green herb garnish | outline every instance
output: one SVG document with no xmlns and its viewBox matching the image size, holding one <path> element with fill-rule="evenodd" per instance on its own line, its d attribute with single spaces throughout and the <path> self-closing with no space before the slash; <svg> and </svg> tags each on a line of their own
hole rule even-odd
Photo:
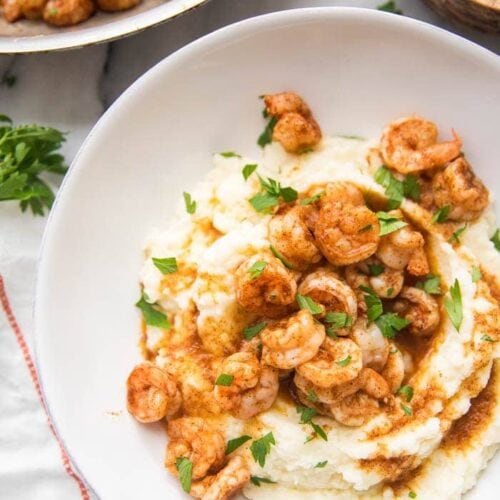
<svg viewBox="0 0 500 500">
<path fill-rule="evenodd" d="M 171 326 L 167 316 L 159 310 L 146 300 L 147 296 L 143 293 L 142 293 L 141 297 L 135 305 L 141 310 L 144 321 L 147 325 L 156 327 L 168 330 Z"/>
<path fill-rule="evenodd" d="M 368 266 L 370 274 L 373 276 L 378 276 L 384 272 L 385 268 L 382 264 L 369 264 Z"/>
<path fill-rule="evenodd" d="M 258 165 L 256 164 L 247 164 L 243 167 L 242 172 L 242 174 L 245 181 L 249 178 L 252 173 L 256 170 Z"/>
<path fill-rule="evenodd" d="M 219 375 L 215 382 L 215 385 L 224 386 L 230 386 L 234 380 L 234 376 L 232 375 L 223 373 Z"/>
<path fill-rule="evenodd" d="M 385 338 L 391 339 L 395 337 L 397 333 L 410 324 L 410 321 L 406 319 L 401 317 L 395 313 L 385 313 L 375 320 L 375 322 Z"/>
<path fill-rule="evenodd" d="M 246 340 L 250 340 L 254 338 L 257 335 L 267 326 L 267 322 L 263 322 L 249 327 L 247 327 L 243 330 L 243 334 Z"/>
<path fill-rule="evenodd" d="M 250 479 L 250 480 L 255 486 L 260 487 L 261 483 L 268 484 L 276 484 L 276 482 L 271 480 L 267 478 L 259 477 L 255 476 L 251 476 Z"/>
<path fill-rule="evenodd" d="M 252 439 L 250 435 L 244 435 L 237 438 L 232 439 L 227 442 L 225 453 L 227 455 L 231 453 L 248 441 Z"/>
<path fill-rule="evenodd" d="M 399 216 L 385 212 L 377 212 L 377 216 L 379 220 L 380 224 L 380 236 L 384 236 L 400 229 L 408 225 L 407 223 L 402 220 Z"/>
<path fill-rule="evenodd" d="M 189 493 L 191 489 L 192 477 L 193 463 L 188 458 L 182 457 L 176 459 L 176 467 L 179 473 L 179 479 L 183 490 L 187 493 Z"/>
<path fill-rule="evenodd" d="M 412 411 L 411 407 L 405 405 L 401 403 L 401 408 L 405 414 L 405 415 L 409 416 L 413 415 L 413 411 Z"/>
<path fill-rule="evenodd" d="M 451 236 L 448 240 L 448 242 L 452 243 L 454 242 L 458 244 L 460 244 L 460 239 L 459 239 L 461 235 L 465 230 L 467 227 L 467 225 L 466 225 L 461 228 L 457 229 Z"/>
<path fill-rule="evenodd" d="M 351 316 L 344 312 L 328 312 L 325 316 L 324 321 L 330 325 L 335 328 L 343 328 L 352 326 L 353 320 Z"/>
<path fill-rule="evenodd" d="M 425 291 L 427 293 L 433 295 L 441 295 L 442 292 L 440 286 L 440 277 L 432 274 L 428 274 L 424 281 L 420 281 L 415 284 L 415 287 Z"/>
<path fill-rule="evenodd" d="M 280 197 L 287 203 L 297 200 L 298 195 L 297 191 L 290 187 L 282 187 L 280 183 L 273 179 L 269 178 L 266 180 L 259 176 L 259 180 L 261 187 L 261 191 L 252 197 L 249 201 L 256 211 L 262 213 L 268 213 L 270 209 L 278 204 Z"/>
<path fill-rule="evenodd" d="M 315 391 L 314 390 L 310 390 L 307 395 L 307 400 L 313 403 L 317 402 L 318 401 L 318 397 Z"/>
<path fill-rule="evenodd" d="M 364 297 L 365 303 L 367 307 L 367 317 L 370 322 L 373 322 L 383 314 L 383 306 L 381 300 L 371 288 L 363 286 L 360 286 L 360 289 L 365 292 Z"/>
<path fill-rule="evenodd" d="M 241 155 L 237 154 L 236 152 L 230 151 L 225 151 L 227 152 L 223 152 L 219 153 L 219 155 L 225 158 L 241 158 Z"/>
<path fill-rule="evenodd" d="M 472 282 L 475 283 L 479 281 L 482 278 L 482 274 L 479 267 L 477 266 L 472 266 L 471 273 Z"/>
<path fill-rule="evenodd" d="M 271 446 L 276 444 L 272 431 L 258 440 L 254 440 L 250 448 L 253 457 L 256 463 L 258 463 L 263 468 L 265 464 L 266 456 L 271 452 Z"/>
<path fill-rule="evenodd" d="M 453 324 L 457 331 L 459 331 L 463 318 L 462 299 L 461 294 L 460 285 L 457 279 L 455 279 L 454 284 L 450 288 L 450 297 L 445 299 L 444 304 L 447 312 Z"/>
<path fill-rule="evenodd" d="M 323 468 L 327 465 L 328 461 L 326 460 L 321 462 L 320 462 L 315 465 L 314 468 Z"/>
<path fill-rule="evenodd" d="M 188 214 L 194 214 L 196 210 L 197 205 L 196 201 L 192 200 L 191 196 L 189 193 L 185 192 L 183 194 L 185 205 L 186 210 Z"/>
<path fill-rule="evenodd" d="M 402 15 L 403 11 L 398 8 L 397 9 L 396 3 L 394 0 L 390 0 L 386 2 L 377 6 L 377 10 L 378 10 L 395 14 Z"/>
<path fill-rule="evenodd" d="M 411 491 L 408 493 L 408 497 L 412 499 L 413 499 L 417 498 L 417 494 L 413 491 Z"/>
<path fill-rule="evenodd" d="M 291 263 L 286 259 L 285 258 L 282 254 L 277 251 L 275 247 L 271 245 L 270 248 L 270 249 L 274 256 L 280 260 L 286 268 L 291 269 L 293 269 L 293 267 Z"/>
<path fill-rule="evenodd" d="M 257 278 L 262 274 L 265 269 L 267 265 L 268 264 L 264 261 L 258 260 L 260 261 L 256 261 L 249 269 L 248 272 L 250 275 L 252 280 Z"/>
<path fill-rule="evenodd" d="M 164 274 L 168 274 L 176 272 L 178 269 L 176 258 L 174 257 L 159 258 L 153 257 L 152 260 L 155 266 Z"/>
<path fill-rule="evenodd" d="M 324 193 L 325 192 L 321 192 L 311 197 L 304 198 L 299 201 L 299 204 L 303 206 L 309 205 L 314 203 L 318 201 Z"/>
<path fill-rule="evenodd" d="M 410 386 L 407 385 L 400 387 L 397 392 L 399 394 L 403 395 L 408 403 L 411 402 L 412 398 L 413 398 L 414 392 L 413 388 Z"/>
<path fill-rule="evenodd" d="M 306 309 L 310 311 L 313 315 L 323 313 L 323 307 L 319 305 L 311 298 L 297 293 L 296 298 L 297 303 L 301 309 Z"/>
<path fill-rule="evenodd" d="M 451 209 L 451 205 L 445 205 L 434 212 L 434 213 L 431 220 L 432 223 L 444 223 L 448 218 L 449 213 Z"/>
<path fill-rule="evenodd" d="M 340 366 L 345 367 L 349 365 L 352 359 L 352 358 L 349 354 L 348 356 L 338 361 L 336 361 L 336 364 Z"/>
<path fill-rule="evenodd" d="M 500 252 L 500 229 L 497 228 L 494 234 L 490 240 L 494 245 L 496 249 L 496 250 Z"/>
<path fill-rule="evenodd" d="M 489 342 L 496 342 L 496 340 L 492 339 L 489 335 L 485 334 L 481 337 L 481 340 Z"/>
<path fill-rule="evenodd" d="M 259 146 L 263 148 L 266 145 L 271 143 L 272 141 L 272 136 L 274 128 L 278 120 L 277 117 L 273 116 L 269 120 L 264 130 L 258 138 L 257 142 Z"/>
</svg>

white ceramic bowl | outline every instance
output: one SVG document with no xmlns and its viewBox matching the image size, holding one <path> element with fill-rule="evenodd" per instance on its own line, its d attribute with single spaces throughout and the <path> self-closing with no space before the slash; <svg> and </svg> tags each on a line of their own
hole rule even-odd
<svg viewBox="0 0 500 500">
<path fill-rule="evenodd" d="M 188 190 L 210 169 L 212 152 L 231 150 L 258 155 L 256 139 L 262 128 L 260 93 L 293 89 L 306 98 L 325 132 L 378 136 L 385 122 L 415 111 L 435 121 L 448 133 L 452 126 L 461 132 L 469 159 L 492 191 L 500 194 L 498 166 L 500 155 L 500 58 L 474 44 L 436 28 L 402 17 L 369 10 L 329 8 L 287 11 L 252 19 L 222 29 L 185 47 L 150 70 L 122 95 L 94 128 L 69 171 L 48 223 L 40 264 L 36 306 L 36 350 L 46 398 L 58 430 L 79 470 L 102 499 L 174 499 L 183 497 L 177 483 L 162 467 L 166 437 L 160 425 L 138 425 L 125 411 L 125 380 L 132 366 L 139 360 L 138 343 L 139 318 L 133 304 L 138 298 L 138 273 L 141 263 L 141 247 L 153 226 L 165 225 L 183 190 Z M 476 490 L 478 499 L 494 498 L 500 482 L 489 470 Z M 116 418 L 108 412 L 121 411 Z"/>
<path fill-rule="evenodd" d="M 74 26 L 66 27 L 57 27 L 49 25 L 40 20 L 21 20 L 14 23 L 9 23 L 0 15 L 0 54 L 44 52 L 68 49 L 108 41 L 141 31 L 184 13 L 202 4 L 208 0 L 143 0 L 139 5 L 126 11 L 110 13 L 99 11 L 85 22 Z"/>
</svg>

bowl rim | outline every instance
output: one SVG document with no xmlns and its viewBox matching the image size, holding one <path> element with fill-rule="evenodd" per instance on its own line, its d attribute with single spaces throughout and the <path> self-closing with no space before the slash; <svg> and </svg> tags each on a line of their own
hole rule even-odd
<svg viewBox="0 0 500 500">
<path fill-rule="evenodd" d="M 158 25 L 181 16 L 207 3 L 210 0 L 183 0 L 174 6 L 169 2 L 151 8 L 137 14 L 101 25 L 72 32 L 62 31 L 58 33 L 27 36 L 0 36 L 0 54 L 25 54 L 55 52 L 79 48 L 112 41 L 141 32 L 150 27 Z M 177 10 L 173 10 L 178 5 Z"/>
<path fill-rule="evenodd" d="M 376 19 L 382 29 L 385 24 L 394 25 L 401 24 L 439 42 L 460 44 L 462 49 L 481 58 L 500 72 L 500 57 L 491 51 L 461 36 L 420 20 L 367 8 L 329 6 L 327 7 L 312 7 L 284 10 L 256 16 L 227 25 L 191 42 L 170 54 L 150 68 L 133 82 L 112 104 L 102 115 L 90 131 L 77 152 L 62 182 L 51 210 L 43 234 L 37 261 L 37 271 L 32 311 L 34 340 L 34 356 L 35 366 L 39 376 L 41 394 L 47 413 L 53 424 L 56 436 L 61 441 L 76 472 L 90 490 L 100 498 L 95 487 L 90 483 L 74 456 L 61 432 L 54 409 L 51 405 L 44 384 L 43 368 L 44 362 L 40 356 L 40 347 L 43 336 L 39 318 L 41 297 L 48 286 L 42 278 L 43 270 L 47 264 L 47 241 L 52 238 L 63 212 L 59 207 L 66 202 L 65 187 L 73 181 L 74 173 L 83 167 L 86 148 L 106 125 L 107 121 L 129 97 L 133 96 L 144 83 L 153 78 L 166 67 L 175 65 L 177 61 L 202 48 L 206 49 L 205 45 L 216 46 L 225 41 L 231 40 L 234 34 L 242 35 L 246 32 L 250 32 L 255 28 L 263 29 L 286 23 L 290 25 L 329 18 L 353 19 L 362 16 L 366 19 Z"/>
</svg>

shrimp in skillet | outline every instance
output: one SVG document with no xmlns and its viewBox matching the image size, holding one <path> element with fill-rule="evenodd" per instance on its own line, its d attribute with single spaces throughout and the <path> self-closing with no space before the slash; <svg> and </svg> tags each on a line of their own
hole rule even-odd
<svg viewBox="0 0 500 500">
<path fill-rule="evenodd" d="M 236 299 L 241 306 L 248 311 L 257 313 L 262 316 L 271 317 L 278 317 L 284 315 L 295 300 L 297 286 L 293 276 L 279 259 L 266 254 L 253 256 L 241 264 L 235 273 L 236 293 Z M 252 266 L 260 262 L 262 270 L 259 274 L 252 271 Z"/>
<path fill-rule="evenodd" d="M 458 157 L 461 151 L 462 141 L 454 130 L 452 141 L 437 143 L 438 130 L 436 125 L 432 122 L 419 117 L 414 116 L 402 118 L 391 123 L 385 128 L 381 139 L 380 148 L 385 164 L 399 172 L 404 174 L 423 171 L 442 166 Z"/>
<path fill-rule="evenodd" d="M 181 394 L 173 377 L 164 370 L 148 362 L 144 362 L 136 366 L 132 371 L 127 380 L 127 409 L 139 422 L 146 423 L 155 422 L 165 417 L 170 417 L 179 411 L 182 401 Z"/>
</svg>

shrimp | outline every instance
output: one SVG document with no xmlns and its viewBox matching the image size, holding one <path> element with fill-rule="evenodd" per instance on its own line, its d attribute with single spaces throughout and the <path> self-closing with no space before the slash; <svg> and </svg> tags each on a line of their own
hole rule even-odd
<svg viewBox="0 0 500 500">
<path fill-rule="evenodd" d="M 308 310 L 304 309 L 272 325 L 267 326 L 260 334 L 263 344 L 262 361 L 267 364 L 285 370 L 293 368 L 312 359 L 318 351 L 325 338 L 325 330 L 323 325 L 316 323 L 311 313 Z"/>
<path fill-rule="evenodd" d="M 139 4 L 142 0 L 96 0 L 99 8 L 104 11 L 120 11 L 129 9 Z"/>
<path fill-rule="evenodd" d="M 225 359 L 219 369 L 219 374 L 226 374 L 234 377 L 229 386 L 215 385 L 214 396 L 223 409 L 230 412 L 235 417 L 241 419 L 247 419 L 270 408 L 276 399 L 279 388 L 278 371 L 269 366 L 261 365 L 257 357 L 249 352 L 238 352 Z"/>
<path fill-rule="evenodd" d="M 360 263 L 348 266 L 345 271 L 346 280 L 353 289 L 358 291 L 358 302 L 363 296 L 363 292 L 359 290 L 360 286 L 370 287 L 379 297 L 386 298 L 394 298 L 399 294 L 403 286 L 404 280 L 404 271 L 393 269 L 387 266 L 382 265 L 378 260 L 372 257 Z"/>
<path fill-rule="evenodd" d="M 95 3 L 91 0 L 49 0 L 46 4 L 43 13 L 43 18 L 47 23 L 59 26 L 65 26 L 74 25 L 84 21 L 90 17 L 95 11 Z"/>
<path fill-rule="evenodd" d="M 42 17 L 44 7 L 47 1 L 48 0 L 5 0 L 3 4 L 3 10 L 5 19 L 9 22 L 13 22 L 21 18 L 32 19 L 37 19 Z"/>
<path fill-rule="evenodd" d="M 380 373 L 387 382 L 392 393 L 395 393 L 401 386 L 405 376 L 405 361 L 402 353 L 392 341 L 390 344 L 390 353 L 388 357 L 387 362 Z"/>
<path fill-rule="evenodd" d="M 344 204 L 350 204 L 356 206 L 361 206 L 365 205 L 364 197 L 362 191 L 354 184 L 350 182 L 339 181 L 337 182 L 327 184 L 323 195 L 320 199 L 320 206 L 324 206 L 325 204 L 336 203 L 340 202 Z"/>
<path fill-rule="evenodd" d="M 466 160 L 462 157 L 456 159 L 446 167 L 443 171 L 436 174 L 433 179 L 432 186 L 435 204 L 439 207 L 449 206 L 450 210 L 448 214 L 449 219 L 457 221 L 468 221 L 477 218 L 486 207 L 489 201 L 489 195 L 488 191 L 482 182 L 475 176 Z"/>
<path fill-rule="evenodd" d="M 278 212 L 271 220 L 269 224 L 269 235 L 270 241 L 274 248 L 290 262 L 294 269 L 299 270 L 305 270 L 311 264 L 321 261 L 322 255 L 315 243 L 313 235 L 307 225 L 306 219 L 307 213 L 312 207 L 298 205 L 284 211 Z"/>
<path fill-rule="evenodd" d="M 358 375 L 362 368 L 362 355 L 361 350 L 357 344 L 351 340 L 346 338 L 340 338 L 336 340 L 327 337 L 316 356 L 296 367 L 296 372 L 311 382 L 316 386 L 322 388 L 329 388 L 340 385 L 355 379 Z"/>
<path fill-rule="evenodd" d="M 380 228 L 378 219 L 375 213 L 365 206 L 357 206 L 347 203 L 339 202 L 335 203 L 325 203 L 320 209 L 318 220 L 315 227 L 314 232 L 318 246 L 328 261 L 334 265 L 344 266 L 364 260 L 376 252 L 379 241 L 379 232 Z"/>
<path fill-rule="evenodd" d="M 377 258 L 392 269 L 401 270 L 408 266 L 408 271 L 421 273 L 417 275 L 424 275 L 429 273 L 429 266 L 423 249 L 425 242 L 424 238 L 420 232 L 407 225 L 382 237 L 376 254 Z M 401 211 L 393 211 L 391 213 L 398 217 Z"/>
<path fill-rule="evenodd" d="M 200 479 L 206 476 L 209 471 L 219 469 L 224 464 L 226 443 L 223 434 L 215 429 L 205 420 L 199 417 L 183 417 L 170 421 L 168 425 L 167 432 L 170 440 L 167 446 L 165 465 L 175 476 L 179 476 L 176 464 L 178 458 L 187 458 L 193 463 L 192 476 L 193 479 Z"/>
<path fill-rule="evenodd" d="M 346 313 L 355 322 L 357 315 L 357 301 L 356 296 L 352 289 L 345 283 L 339 279 L 335 273 L 326 268 L 321 268 L 306 276 L 298 288 L 298 293 L 309 297 L 324 307 L 325 312 L 333 311 Z M 347 335 L 348 329 L 339 329 L 336 333 L 339 335 Z"/>
<path fill-rule="evenodd" d="M 192 484 L 190 494 L 195 498 L 199 498 L 202 500 L 227 500 L 244 486 L 250 480 L 250 474 L 248 465 L 243 457 L 239 456 L 234 456 L 229 461 L 227 465 L 220 471 L 216 474 L 205 478 Z"/>
<path fill-rule="evenodd" d="M 397 300 L 394 304 L 394 308 L 395 312 L 402 313 L 405 319 L 411 322 L 408 328 L 411 333 L 415 335 L 424 337 L 429 336 L 438 325 L 440 320 L 439 307 L 435 298 L 428 294 L 423 290 L 412 287 L 404 287 Z"/>
<path fill-rule="evenodd" d="M 132 371 L 127 380 L 127 410 L 140 422 L 145 423 L 149 423 L 158 421 L 165 417 L 170 417 L 177 413 L 182 403 L 182 398 L 174 379 L 169 373 L 149 362 L 145 362 L 136 366 Z"/>
<path fill-rule="evenodd" d="M 321 140 L 322 135 L 320 128 L 307 105 L 300 96 L 292 92 L 285 92 L 277 94 L 264 96 L 264 100 L 268 114 L 278 119 L 273 130 L 273 139 L 281 143 L 285 150 L 290 153 L 299 153 L 306 149 L 316 146 Z"/>
<path fill-rule="evenodd" d="M 389 343 L 375 323 L 368 324 L 367 320 L 363 317 L 358 319 L 353 328 L 350 337 L 361 349 L 362 357 L 362 363 L 363 367 L 368 367 L 380 372 L 386 364 L 389 356 Z"/>
<path fill-rule="evenodd" d="M 452 130 L 453 139 L 447 142 L 437 143 L 438 131 L 437 127 L 433 122 L 414 116 L 402 118 L 391 123 L 385 128 L 381 139 L 380 148 L 385 164 L 399 172 L 404 174 L 432 169 L 443 165 L 459 156 L 462 144 L 460 137 Z"/>
<path fill-rule="evenodd" d="M 294 278 L 279 259 L 268 255 L 255 255 L 240 265 L 235 274 L 236 292 L 237 302 L 246 310 L 268 317 L 278 317 L 284 315 L 295 299 L 297 286 Z M 257 276 L 253 275 L 250 268 L 258 262 L 266 263 L 263 271 Z"/>
</svg>

